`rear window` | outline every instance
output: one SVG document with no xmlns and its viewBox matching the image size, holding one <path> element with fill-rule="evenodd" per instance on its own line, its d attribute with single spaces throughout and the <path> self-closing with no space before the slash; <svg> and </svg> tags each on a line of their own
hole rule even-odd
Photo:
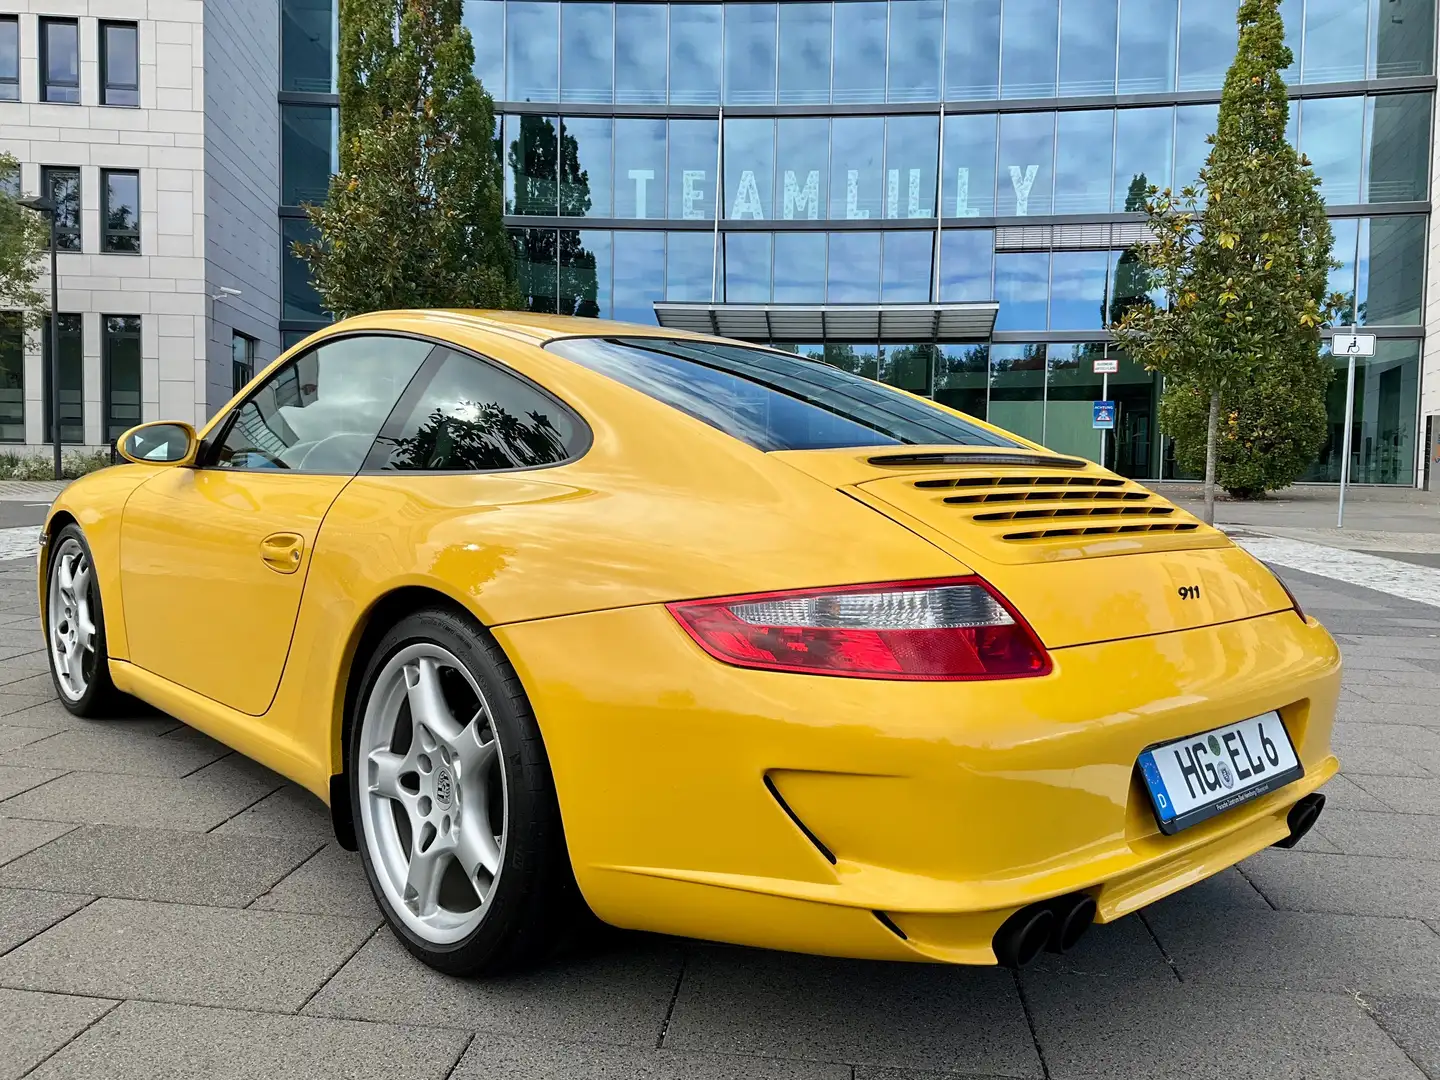
<svg viewBox="0 0 1440 1080">
<path fill-rule="evenodd" d="M 550 342 L 548 350 L 645 393 L 763 451 L 822 449 L 898 444 L 951 444 L 1016 448 L 1020 444 L 970 423 L 927 402 L 816 361 L 781 353 L 714 342 L 656 338 L 573 338 Z"/>
</svg>

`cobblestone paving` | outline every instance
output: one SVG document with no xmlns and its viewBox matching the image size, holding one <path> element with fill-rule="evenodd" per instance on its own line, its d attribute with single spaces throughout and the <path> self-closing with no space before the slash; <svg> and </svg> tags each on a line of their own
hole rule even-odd
<svg viewBox="0 0 1440 1080">
<path fill-rule="evenodd" d="M 539 971 L 490 981 L 454 981 L 420 966 L 382 929 L 355 857 L 333 845 L 324 808 L 310 796 L 170 719 L 154 714 L 96 724 L 73 719 L 56 704 L 40 647 L 29 560 L 0 565 L 0 1078 L 542 1078 L 573 1080 L 918 1080 L 925 1077 L 1134 1077 L 1440 1080 L 1440 608 L 1297 572 L 1288 572 L 1300 600 L 1340 638 L 1349 667 L 1336 742 L 1345 765 L 1317 830 L 1296 851 L 1267 851 L 1208 882 L 1090 934 L 1073 955 L 1044 958 L 1017 978 L 1002 970 L 863 963 L 769 953 L 617 933 Z"/>
</svg>

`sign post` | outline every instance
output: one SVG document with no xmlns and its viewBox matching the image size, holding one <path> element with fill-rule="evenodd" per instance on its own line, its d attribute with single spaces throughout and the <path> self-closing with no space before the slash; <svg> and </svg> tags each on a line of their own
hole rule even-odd
<svg viewBox="0 0 1440 1080">
<path fill-rule="evenodd" d="M 1346 400 L 1343 422 L 1342 452 L 1337 523 L 1337 528 L 1344 528 L 1345 498 L 1352 451 L 1356 358 L 1360 356 L 1371 357 L 1375 355 L 1375 334 L 1358 334 L 1352 324 L 1349 334 L 1335 334 L 1332 339 L 1332 355 L 1345 355 L 1348 360 L 1346 382 Z"/>
<path fill-rule="evenodd" d="M 1111 424 L 1105 425 L 1099 423 L 1099 412 L 1097 408 L 1095 426 L 1100 432 L 1100 452 L 1099 463 L 1104 469 L 1106 458 L 1108 433 L 1113 426 L 1113 402 L 1109 402 L 1108 387 L 1108 376 L 1118 372 L 1119 361 L 1108 357 L 1108 342 L 1104 345 L 1105 353 L 1104 357 L 1093 361 L 1093 373 L 1102 375 L 1102 399 L 1111 404 Z"/>
</svg>

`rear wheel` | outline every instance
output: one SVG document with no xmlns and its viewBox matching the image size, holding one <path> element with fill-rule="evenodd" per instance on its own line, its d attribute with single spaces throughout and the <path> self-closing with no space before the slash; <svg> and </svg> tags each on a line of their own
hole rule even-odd
<svg viewBox="0 0 1440 1080">
<path fill-rule="evenodd" d="M 56 534 L 49 559 L 45 623 L 50 669 L 60 700 L 67 710 L 80 717 L 97 717 L 109 714 L 121 698 L 110 679 L 102 604 L 91 553 L 80 527 L 70 523 Z"/>
<path fill-rule="evenodd" d="M 456 975 L 495 971 L 529 961 L 548 948 L 573 914 L 577 897 L 564 845 L 551 775 L 536 722 L 515 673 L 496 644 L 459 613 L 428 609 L 405 618 L 385 636 L 368 667 L 352 725 L 349 770 L 362 859 L 373 891 L 391 928 L 412 953 L 437 969 Z"/>
</svg>

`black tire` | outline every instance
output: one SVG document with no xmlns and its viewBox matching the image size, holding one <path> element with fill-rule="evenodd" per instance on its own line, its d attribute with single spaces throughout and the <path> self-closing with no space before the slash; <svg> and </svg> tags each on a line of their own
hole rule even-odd
<svg viewBox="0 0 1440 1080">
<path fill-rule="evenodd" d="M 84 718 L 100 718 L 114 715 L 129 698 L 116 689 L 110 677 L 103 607 L 91 551 L 80 527 L 72 523 L 66 525 L 52 537 L 47 549 L 47 567 L 45 601 L 42 623 L 52 681 L 61 704 L 72 714 Z M 94 626 L 93 649 L 85 651 L 88 658 L 81 667 L 85 677 L 84 690 L 76 696 L 73 687 L 60 673 L 52 629 L 51 608 L 57 601 L 55 579 L 65 558 L 74 552 L 76 545 L 91 569 L 85 597 Z"/>
<path fill-rule="evenodd" d="M 372 892 L 390 928 L 409 951 L 431 967 L 451 975 L 491 974 L 531 964 L 567 941 L 584 912 L 566 850 L 553 779 L 540 731 L 519 679 L 495 640 L 462 613 L 438 608 L 419 611 L 402 619 L 381 640 L 366 668 L 348 725 L 347 774 L 359 851 Z M 497 756 L 504 772 L 505 836 L 498 870 L 479 925 L 463 939 L 444 945 L 425 940 L 400 917 L 380 883 L 361 807 L 361 779 L 366 773 L 361 757 L 363 724 L 380 676 L 397 653 L 423 643 L 438 645 L 462 662 L 484 695 L 501 749 Z"/>
</svg>

